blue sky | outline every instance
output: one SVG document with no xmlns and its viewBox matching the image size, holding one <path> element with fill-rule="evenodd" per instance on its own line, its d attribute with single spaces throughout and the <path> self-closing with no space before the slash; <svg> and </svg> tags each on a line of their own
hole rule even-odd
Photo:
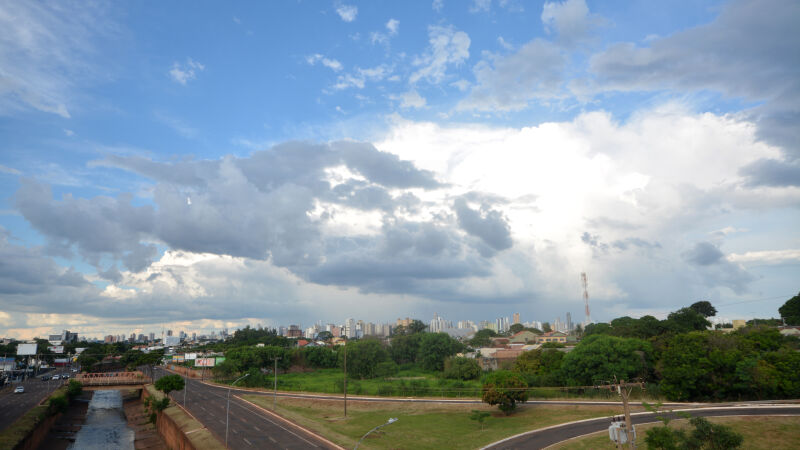
<svg viewBox="0 0 800 450">
<path fill-rule="evenodd" d="M 200 330 L 250 323 L 340 322 L 350 316 L 382 322 L 405 316 L 481 320 L 521 313 L 524 320 L 550 321 L 569 312 L 581 316 L 580 272 L 589 272 L 593 319 L 606 320 L 622 315 L 663 314 L 703 298 L 721 305 L 720 317 L 777 316 L 777 307 L 796 293 L 800 262 L 800 235 L 796 230 L 800 192 L 798 19 L 800 7 L 789 2 L 714 1 L 698 2 L 491 1 L 443 2 L 251 2 L 232 5 L 138 2 L 0 2 L 0 119 L 0 228 L 4 264 L 0 265 L 0 334 L 26 337 L 66 327 L 90 334 L 152 328 L 159 323 Z"/>
</svg>

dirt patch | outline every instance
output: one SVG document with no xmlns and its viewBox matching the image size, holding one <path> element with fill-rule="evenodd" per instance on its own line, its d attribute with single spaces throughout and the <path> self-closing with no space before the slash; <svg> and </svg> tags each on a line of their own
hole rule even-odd
<svg viewBox="0 0 800 450">
<path fill-rule="evenodd" d="M 137 391 L 130 391 L 123 394 L 123 404 L 124 412 L 129 427 L 135 431 L 134 446 L 135 449 L 142 449 L 165 450 L 168 448 L 159 434 L 154 424 L 150 423 L 148 415 L 145 413 L 143 403 Z"/>
</svg>

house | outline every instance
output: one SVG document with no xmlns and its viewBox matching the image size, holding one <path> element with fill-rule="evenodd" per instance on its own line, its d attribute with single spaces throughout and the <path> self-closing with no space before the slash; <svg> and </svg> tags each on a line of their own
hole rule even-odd
<svg viewBox="0 0 800 450">
<path fill-rule="evenodd" d="M 491 345 L 492 347 L 501 348 L 505 348 L 509 343 L 509 338 L 505 337 L 493 337 L 495 338 L 491 338 Z"/>
<path fill-rule="evenodd" d="M 509 338 L 509 344 L 532 344 L 537 342 L 538 335 L 532 332 L 527 330 L 523 330 L 513 335 Z"/>
<path fill-rule="evenodd" d="M 541 344 L 551 342 L 566 344 L 568 341 L 568 335 L 562 332 L 556 331 L 551 331 L 538 336 L 536 342 Z"/>
<path fill-rule="evenodd" d="M 780 326 L 782 327 L 778 327 L 780 333 L 785 336 L 800 336 L 800 326 Z"/>
</svg>

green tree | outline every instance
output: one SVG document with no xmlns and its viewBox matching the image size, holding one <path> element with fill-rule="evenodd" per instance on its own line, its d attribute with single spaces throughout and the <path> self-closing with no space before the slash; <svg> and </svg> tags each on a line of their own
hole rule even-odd
<svg viewBox="0 0 800 450">
<path fill-rule="evenodd" d="M 324 341 L 326 342 L 331 340 L 333 338 L 333 334 L 329 331 L 323 331 L 317 334 L 317 340 Z"/>
<path fill-rule="evenodd" d="M 700 314 L 706 318 L 716 316 L 717 310 L 712 305 L 709 301 L 698 301 L 689 306 L 689 308 Z"/>
<path fill-rule="evenodd" d="M 800 325 L 800 292 L 799 294 L 786 301 L 778 310 L 781 316 L 785 321 L 786 325 Z"/>
<path fill-rule="evenodd" d="M 161 391 L 168 396 L 170 392 L 175 391 L 181 391 L 184 387 L 184 380 L 181 376 L 176 374 L 172 374 L 159 378 L 155 383 L 155 388 Z"/>
<path fill-rule="evenodd" d="M 377 377 L 376 369 L 378 364 L 388 359 L 388 353 L 381 343 L 381 342 L 375 339 L 362 339 L 355 341 L 349 342 L 346 347 L 347 357 L 347 370 L 348 376 L 364 379 Z M 341 362 L 343 364 L 344 352 L 339 352 L 342 356 Z"/>
<path fill-rule="evenodd" d="M 667 319 L 664 323 L 666 329 L 675 333 L 684 333 L 692 331 L 699 331 L 706 330 L 711 324 L 703 315 L 690 308 L 683 308 L 669 314 Z"/>
<path fill-rule="evenodd" d="M 427 330 L 428 326 L 421 321 L 414 318 L 407 328 L 407 331 L 409 334 L 413 334 L 425 332 Z"/>
<path fill-rule="evenodd" d="M 419 351 L 419 347 L 423 334 L 417 334 L 407 335 L 401 334 L 392 337 L 390 350 L 391 358 L 398 364 L 415 363 Z"/>
<path fill-rule="evenodd" d="M 592 335 L 583 340 L 570 352 L 565 355 L 562 364 L 562 371 L 568 385 L 590 385 L 596 382 L 617 379 L 629 380 L 635 378 L 646 378 L 649 373 L 653 351 L 651 344 L 643 340 L 635 338 L 624 338 L 602 335 Z"/>
<path fill-rule="evenodd" d="M 515 362 L 513 370 L 518 373 L 524 376 L 529 386 L 553 386 L 561 384 L 559 375 L 565 353 L 554 349 L 536 349 L 524 352 L 519 356 Z"/>
<path fill-rule="evenodd" d="M 522 402 L 526 401 L 529 395 L 526 382 L 521 375 L 510 371 L 503 370 L 499 370 L 489 374 L 485 379 L 482 388 L 482 401 L 491 405 L 498 405 L 498 408 L 507 415 L 511 414 L 516 407 L 517 402 Z"/>
<path fill-rule="evenodd" d="M 518 323 L 517 323 L 510 325 L 509 331 L 511 335 L 513 335 L 525 329 L 523 325 Z"/>
<path fill-rule="evenodd" d="M 443 376 L 448 379 L 471 380 L 478 379 L 482 372 L 480 365 L 476 359 L 463 357 L 453 357 L 445 359 Z"/>
<path fill-rule="evenodd" d="M 550 326 L 549 322 L 544 322 L 542 325 L 542 331 L 546 333 L 552 331 L 551 324 Z"/>
<path fill-rule="evenodd" d="M 444 362 L 446 358 L 455 354 L 462 349 L 462 345 L 457 341 L 445 333 L 424 333 L 420 342 L 417 360 L 425 370 L 438 371 L 442 371 L 444 367 Z"/>
<path fill-rule="evenodd" d="M 488 347 L 491 343 L 491 338 L 498 336 L 493 330 L 487 328 L 477 331 L 473 337 L 470 341 L 470 345 L 475 348 L 484 347 Z"/>
<path fill-rule="evenodd" d="M 610 335 L 612 330 L 611 326 L 607 323 L 590 323 L 585 327 L 584 332 L 584 336 L 587 337 L 593 335 L 598 335 L 603 334 Z"/>
</svg>

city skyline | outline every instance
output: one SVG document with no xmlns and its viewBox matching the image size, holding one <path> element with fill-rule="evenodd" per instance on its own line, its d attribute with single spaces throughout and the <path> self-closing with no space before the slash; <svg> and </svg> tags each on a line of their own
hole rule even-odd
<svg viewBox="0 0 800 450">
<path fill-rule="evenodd" d="M 776 0 L 716 0 L 630 3 L 586 0 L 371 2 L 342 1 L 199 5 L 99 1 L 91 4 L 0 1 L 0 254 L 0 336 L 30 337 L 68 328 L 85 335 L 112 334 L 162 323 L 189 330 L 235 328 L 250 324 L 314 323 L 318 318 L 357 315 L 381 322 L 402 317 L 478 320 L 514 314 L 551 319 L 571 310 L 575 324 L 583 321 L 582 272 L 587 274 L 591 319 L 600 322 L 627 315 L 659 317 L 703 299 L 713 303 L 723 318 L 778 317 L 777 308 L 800 290 L 800 150 L 799 3 Z"/>
</svg>

